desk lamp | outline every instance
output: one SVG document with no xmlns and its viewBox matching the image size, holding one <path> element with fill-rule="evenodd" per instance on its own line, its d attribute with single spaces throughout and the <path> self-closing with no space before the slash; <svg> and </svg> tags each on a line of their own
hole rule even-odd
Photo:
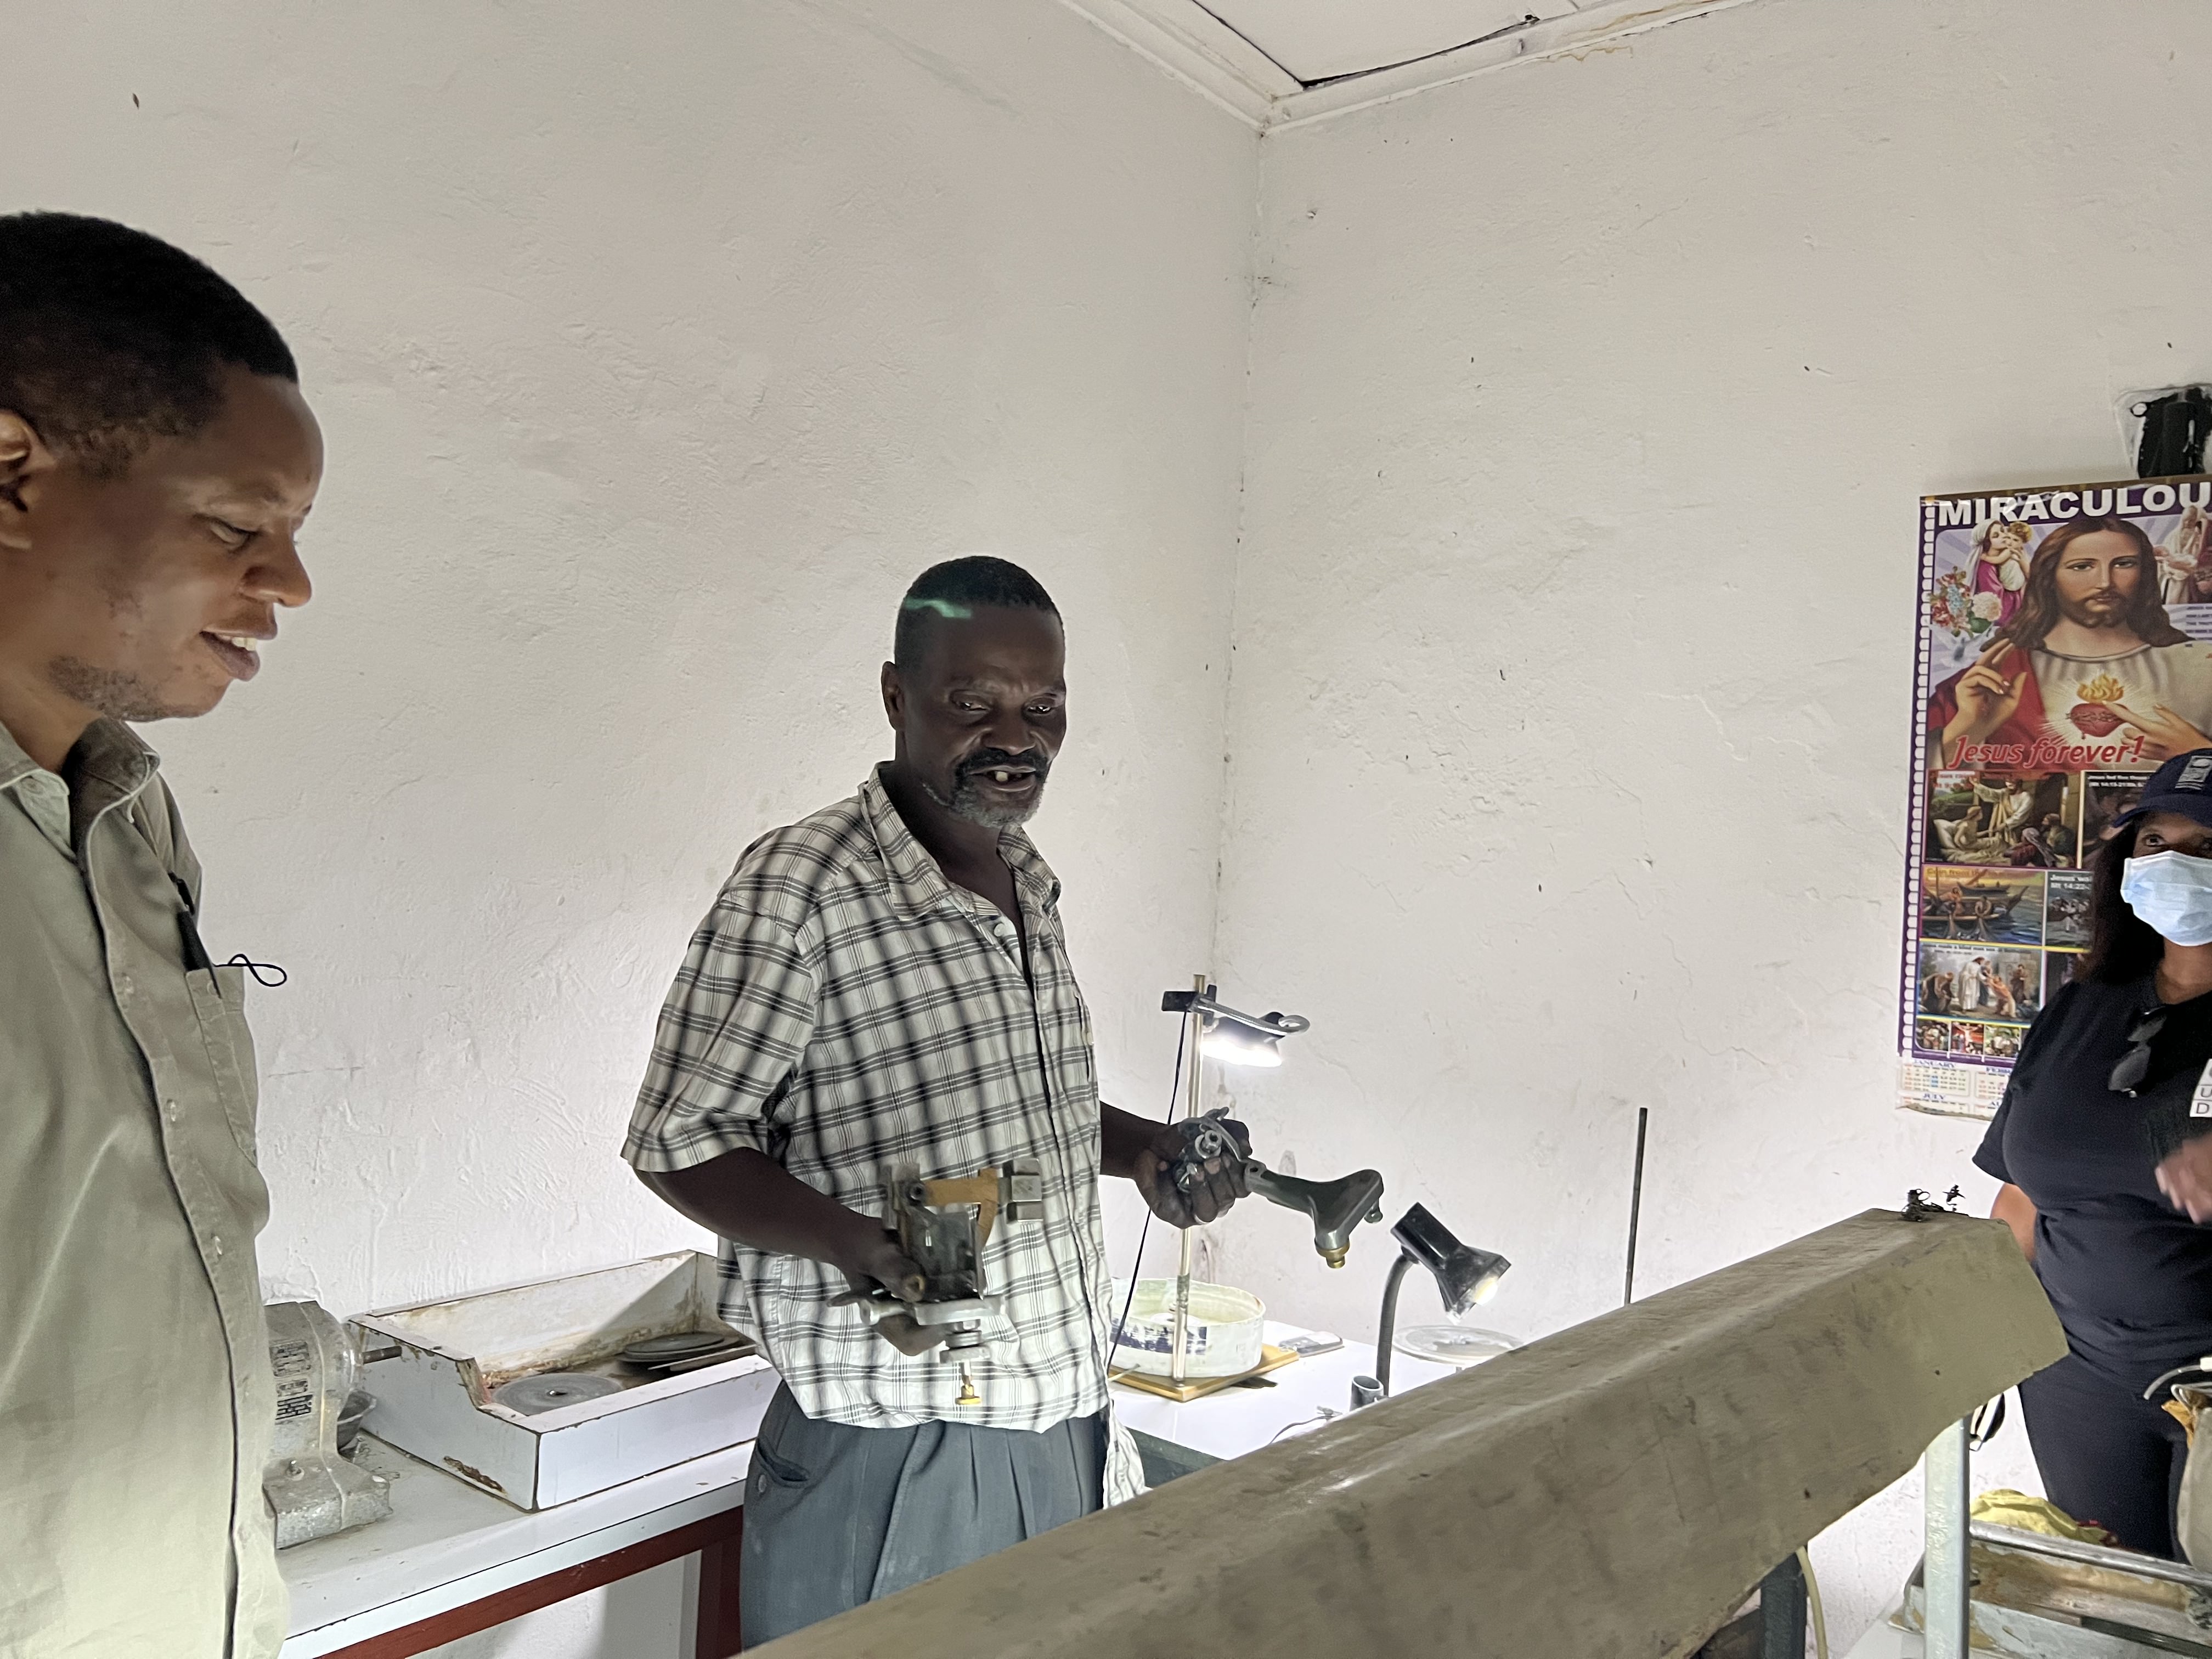
<svg viewBox="0 0 2212 1659">
<path fill-rule="evenodd" d="M 1219 1003 L 1206 973 L 1194 975 L 1191 990 L 1164 993 L 1162 1011 L 1182 1014 L 1194 1025 L 1188 1071 L 1188 1116 L 1194 1121 L 1202 1117 L 1200 1073 L 1206 1056 L 1227 1063 L 1279 1067 L 1281 1039 L 1306 1030 L 1311 1023 L 1303 1017 L 1272 1012 L 1264 1015 L 1248 1014 Z M 1187 1340 L 1194 1229 L 1180 1230 L 1179 1258 L 1172 1317 L 1171 1382 L 1179 1385 L 1186 1381 Z"/>
<path fill-rule="evenodd" d="M 1249 1014 L 1220 1003 L 1204 975 L 1195 975 L 1193 990 L 1165 992 L 1162 999 L 1162 1011 L 1197 1017 L 1200 1023 L 1198 1048 L 1201 1054 L 1227 1063 L 1274 1067 L 1281 1066 L 1280 1040 L 1310 1030 L 1310 1021 L 1303 1017 L 1272 1012 L 1263 1015 Z"/>
<path fill-rule="evenodd" d="M 1489 1299 L 1512 1263 L 1500 1255 L 1462 1243 L 1422 1205 L 1414 1204 L 1394 1226 L 1391 1232 L 1402 1249 L 1389 1270 L 1382 1297 L 1377 1341 L 1376 1398 L 1389 1397 L 1397 1301 L 1402 1279 L 1409 1267 L 1419 1264 L 1434 1276 L 1446 1311 L 1455 1319 Z"/>
</svg>

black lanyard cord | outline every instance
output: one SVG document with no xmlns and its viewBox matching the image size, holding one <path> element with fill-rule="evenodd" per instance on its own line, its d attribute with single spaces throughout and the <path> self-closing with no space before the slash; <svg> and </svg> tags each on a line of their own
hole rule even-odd
<svg viewBox="0 0 2212 1659">
<path fill-rule="evenodd" d="M 171 872 L 170 878 L 179 897 L 179 923 L 184 966 L 187 973 L 202 969 L 212 972 L 216 965 L 207 952 L 197 925 L 196 908 L 190 890 L 181 878 Z M 276 963 L 256 962 L 243 953 L 236 953 L 225 965 L 241 968 L 265 988 L 281 987 L 289 980 L 288 971 Z"/>
</svg>

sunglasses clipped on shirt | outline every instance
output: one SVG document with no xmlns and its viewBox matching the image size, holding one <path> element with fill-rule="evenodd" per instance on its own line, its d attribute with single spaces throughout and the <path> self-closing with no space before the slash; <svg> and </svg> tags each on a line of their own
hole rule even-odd
<svg viewBox="0 0 2212 1659">
<path fill-rule="evenodd" d="M 2135 1097 L 2149 1069 L 2152 1058 L 2152 1046 L 2166 1022 L 2169 1010 L 2162 1005 L 2139 1017 L 2127 1035 L 2129 1048 L 2114 1065 L 2108 1079 L 2108 1089 Z"/>
</svg>

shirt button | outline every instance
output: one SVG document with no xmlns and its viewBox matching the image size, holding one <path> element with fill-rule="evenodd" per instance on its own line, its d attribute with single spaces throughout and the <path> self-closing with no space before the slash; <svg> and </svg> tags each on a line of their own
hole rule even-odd
<svg viewBox="0 0 2212 1659">
<path fill-rule="evenodd" d="M 177 1121 L 179 1109 L 176 1101 L 173 1098 L 163 1101 L 164 1114 L 172 1123 Z"/>
<path fill-rule="evenodd" d="M 127 997 L 133 993 L 133 981 L 128 975 L 118 975 L 116 982 L 118 991 L 120 995 Z"/>
<path fill-rule="evenodd" d="M 219 1259 L 223 1254 L 224 1247 L 220 1235 L 211 1235 L 210 1239 L 210 1245 L 213 1255 Z"/>
</svg>

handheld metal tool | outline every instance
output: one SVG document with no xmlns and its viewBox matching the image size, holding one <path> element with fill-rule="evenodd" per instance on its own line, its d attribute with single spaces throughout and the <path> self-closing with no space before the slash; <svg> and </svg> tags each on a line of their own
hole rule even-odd
<svg viewBox="0 0 2212 1659">
<path fill-rule="evenodd" d="M 916 1355 L 942 1344 L 941 1358 L 957 1358 L 988 1346 L 981 1323 L 1000 1310 L 1000 1298 L 988 1292 L 981 1257 L 997 1222 L 1023 1223 L 1043 1218 L 1043 1184 L 1040 1164 L 1032 1160 L 1018 1160 L 968 1176 L 925 1181 L 914 1164 L 896 1164 L 886 1175 L 884 1187 L 885 1228 L 896 1235 L 902 1252 L 921 1270 L 926 1288 L 917 1299 L 908 1301 L 882 1289 L 833 1297 L 833 1305 L 858 1304 L 877 1321 L 877 1332 L 905 1352 Z"/>
<path fill-rule="evenodd" d="M 1378 1171 L 1364 1169 L 1333 1181 L 1311 1181 L 1276 1172 L 1250 1155 L 1249 1145 L 1226 1117 L 1227 1108 L 1220 1108 L 1177 1124 L 1187 1143 L 1173 1170 L 1178 1190 L 1188 1191 L 1204 1178 L 1202 1165 L 1217 1158 L 1242 1158 L 1249 1191 L 1279 1206 L 1307 1214 L 1314 1224 L 1316 1250 L 1332 1269 L 1344 1266 L 1353 1230 L 1362 1222 L 1381 1223 L 1384 1183 Z"/>
</svg>

